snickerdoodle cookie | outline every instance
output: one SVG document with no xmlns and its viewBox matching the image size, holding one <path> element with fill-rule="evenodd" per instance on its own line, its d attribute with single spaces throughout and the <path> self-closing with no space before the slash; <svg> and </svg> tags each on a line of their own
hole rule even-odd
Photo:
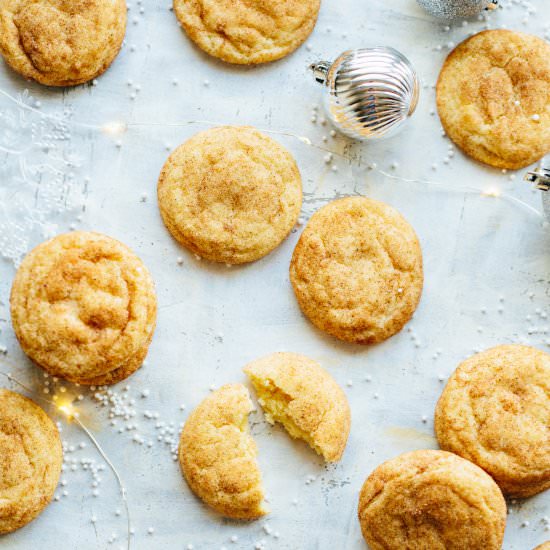
<svg viewBox="0 0 550 550">
<path fill-rule="evenodd" d="M 264 410 L 266 418 L 270 423 L 280 422 L 292 437 L 306 441 L 312 448 L 328 462 L 340 461 L 346 445 L 350 429 L 350 408 L 345 394 L 333 378 L 316 362 L 305 356 L 294 353 L 275 353 L 249 363 L 243 370 L 251 379 L 258 397 L 258 401 Z"/>
<path fill-rule="evenodd" d="M 479 467 L 455 455 L 443 451 L 421 450 L 403 454 L 378 466 L 364 483 L 360 495 L 358 513 L 363 536 L 372 550 L 501 550 L 506 520 L 506 505 L 502 494 L 495 482 Z"/>
<path fill-rule="evenodd" d="M 146 354 L 156 323 L 156 296 L 153 282 L 149 273 L 139 258 L 127 247 L 115 239 L 93 232 L 74 232 L 58 236 L 38 246 L 26 256 L 17 272 L 11 291 L 11 313 L 14 330 L 23 349 L 35 363 L 53 375 L 86 385 L 115 383 L 138 369 Z"/>
<path fill-rule="evenodd" d="M 290 278 L 300 306 L 305 314 L 317 327 L 342 340 L 364 344 L 379 342 L 397 333 L 412 316 L 420 299 L 423 283 L 422 255 L 420 245 L 414 230 L 398 212 L 387 204 L 363 197 L 355 197 L 333 201 L 315 213 L 307 225 L 294 251 L 290 268 Z"/>
<path fill-rule="evenodd" d="M 440 446 L 477 464 L 492 476 L 505 494 L 520 497 L 531 496 L 550 487 L 550 355 L 531 347 L 520 345 L 501 345 L 474 355 L 462 363 L 451 376 L 438 402 L 435 417 L 435 430 Z"/>
<path fill-rule="evenodd" d="M 247 389 L 241 384 L 228 384 L 215 391 L 201 402 L 188 418 L 182 431 L 179 449 L 179 460 L 184 476 L 193 492 L 216 511 L 227 517 L 239 519 L 255 519 L 268 513 L 262 505 L 264 495 L 259 467 L 257 463 L 257 447 L 248 429 L 248 415 L 254 409 Z"/>
<path fill-rule="evenodd" d="M 320 0 L 173 0 L 174 10 L 180 23 L 190 38 L 203 50 L 209 54 L 225 61 L 238 64 L 255 64 L 269 62 L 282 58 L 297 49 L 307 38 L 315 26 L 320 6 Z"/>
<path fill-rule="evenodd" d="M 105 71 L 114 60 L 123 42 L 126 26 L 126 2 L 122 0 L 0 0 L 0 52 L 8 64 L 16 71 L 25 77 L 50 86 L 69 86 L 84 83 L 96 77 Z"/>
<path fill-rule="evenodd" d="M 270 138 L 250 127 L 219 127 L 196 134 L 173 152 L 163 167 L 158 184 L 158 198 L 160 211 L 167 228 L 178 241 L 196 254 L 212 261 L 236 264 L 254 261 L 266 255 L 284 240 L 296 222 L 300 212 L 302 200 L 301 177 L 295 161 L 288 151 Z"/>
<path fill-rule="evenodd" d="M 534 550 L 550 550 L 550 541 L 547 541 L 543 543 L 535 548 Z"/>
<path fill-rule="evenodd" d="M 41 408 L 32 401 L 15 392 L 0 387 L 0 534 L 8 533 L 22 527 L 37 517 L 49 503 L 53 495 L 60 476 L 63 457 L 60 437 L 56 426 Z"/>
<path fill-rule="evenodd" d="M 474 159 L 499 168 L 518 169 L 533 163 L 550 151 L 550 45 L 538 37 L 506 30 L 488 30 L 475 35 L 463 42 L 450 53 L 442 68 L 437 85 L 437 104 L 442 124 L 449 137 L 466 153 Z"/>
</svg>

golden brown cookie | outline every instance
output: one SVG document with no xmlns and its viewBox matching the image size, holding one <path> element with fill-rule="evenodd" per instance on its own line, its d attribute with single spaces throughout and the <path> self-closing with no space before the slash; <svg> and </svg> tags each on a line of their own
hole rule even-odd
<svg viewBox="0 0 550 550">
<path fill-rule="evenodd" d="M 229 384 L 222 387 L 204 399 L 188 418 L 182 431 L 179 449 L 179 459 L 183 474 L 193 492 L 212 508 L 224 516 L 237 519 L 255 519 L 268 513 L 262 505 L 264 495 L 259 467 L 257 463 L 257 447 L 249 432 L 248 417 L 253 408 L 247 389 L 241 384 Z"/>
<path fill-rule="evenodd" d="M 360 493 L 358 513 L 363 535 L 371 550 L 501 550 L 506 520 L 506 505 L 502 494 L 495 482 L 479 467 L 451 453 L 433 450 L 421 450 L 403 454 L 382 464 L 374 470 L 365 482 Z"/>
<path fill-rule="evenodd" d="M 517 169 L 530 165 L 550 151 L 550 45 L 538 37 L 506 30 L 488 30 L 475 35 L 458 45 L 450 54 L 443 65 L 437 85 L 437 104 L 442 124 L 448 136 L 467 154 L 477 160 L 498 168 Z"/>
<path fill-rule="evenodd" d="M 305 41 L 315 26 L 320 6 L 320 0 L 174 0 L 173 5 L 177 18 L 188 35 L 202 50 L 215 57 L 231 63 L 242 64 L 257 64 L 277 60 L 291 53 Z"/>
<path fill-rule="evenodd" d="M 462 363 L 451 376 L 438 402 L 435 417 L 435 430 L 440 446 L 477 464 L 492 476 L 506 495 L 521 497 L 531 496 L 550 487 L 550 355 L 531 347 L 519 345 L 501 345 L 474 355 Z"/>
<path fill-rule="evenodd" d="M 187 141 L 172 153 L 163 167 L 158 184 L 159 207 L 165 224 L 175 238 L 194 253 L 212 261 L 236 264 L 254 261 L 268 254 L 284 240 L 298 219 L 302 201 L 301 176 L 293 158 L 281 145 L 251 127 L 219 127 L 199 133 Z"/>
<path fill-rule="evenodd" d="M 547 541 L 543 543 L 535 548 L 534 550 L 550 550 L 550 541 Z"/>
<path fill-rule="evenodd" d="M 76 382 L 89 385 L 114 383 L 124 378 L 139 368 L 147 352 L 156 323 L 156 296 L 151 276 L 139 258 L 122 243 L 104 235 L 88 232 L 73 232 L 58 236 L 38 246 L 26 256 L 16 275 L 11 292 L 11 312 L 14 329 L 22 348 L 33 361 L 51 374 Z"/>
<path fill-rule="evenodd" d="M 307 225 L 294 251 L 290 268 L 290 278 L 301 309 L 318 328 L 342 340 L 364 344 L 380 342 L 397 333 L 412 316 L 420 299 L 423 283 L 422 255 L 420 245 L 414 230 L 396 210 L 381 202 L 362 197 L 355 197 L 333 201 L 315 213 Z"/>
<path fill-rule="evenodd" d="M 336 462 L 340 460 L 344 451 L 349 434 L 351 421 L 349 404 L 343 391 L 333 378 L 316 362 L 305 356 L 294 353 L 275 353 L 249 363 L 243 370 L 251 379 L 258 397 L 258 401 L 263 408 L 267 420 L 271 423 L 280 422 L 292 437 L 306 441 L 312 448 L 328 462 Z"/>
<path fill-rule="evenodd" d="M 0 0 L 0 52 L 11 67 L 23 76 L 49 86 L 71 86 L 86 82 L 98 76 L 108 68 L 118 53 L 124 38 L 126 26 L 126 2 L 122 0 Z"/>
<path fill-rule="evenodd" d="M 0 535 L 19 529 L 37 517 L 51 501 L 60 476 L 63 457 L 60 437 L 56 426 L 41 408 L 32 401 L 19 394 L 0 387 Z"/>
</svg>

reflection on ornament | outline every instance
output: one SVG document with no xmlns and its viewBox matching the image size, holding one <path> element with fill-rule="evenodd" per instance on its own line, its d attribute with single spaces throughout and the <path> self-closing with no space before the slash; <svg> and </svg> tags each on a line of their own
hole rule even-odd
<svg viewBox="0 0 550 550">
<path fill-rule="evenodd" d="M 413 67 L 406 57 L 394 49 L 386 47 L 371 48 L 346 51 L 332 63 L 323 61 L 310 66 L 317 81 L 326 87 L 325 106 L 329 117 L 336 128 L 349 137 L 360 140 L 376 139 L 393 135 L 413 113 L 417 105 L 419 93 L 419 80 Z"/>
<path fill-rule="evenodd" d="M 550 159 L 544 159 L 541 165 L 534 170 L 526 174 L 524 180 L 533 183 L 542 191 L 542 199 L 544 211 L 547 218 L 550 222 Z"/>
<path fill-rule="evenodd" d="M 483 10 L 489 10 L 496 9 L 498 5 L 498 0 L 416 0 L 421 6 L 434 17 L 450 20 L 458 18 L 471 17 L 477 15 Z"/>
</svg>

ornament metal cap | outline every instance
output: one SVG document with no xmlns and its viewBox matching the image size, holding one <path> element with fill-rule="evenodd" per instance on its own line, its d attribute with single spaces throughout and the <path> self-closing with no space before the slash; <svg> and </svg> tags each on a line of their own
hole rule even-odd
<svg viewBox="0 0 550 550">
<path fill-rule="evenodd" d="M 548 156 L 542 160 L 540 165 L 534 170 L 529 172 L 524 176 L 524 180 L 535 184 L 538 189 L 542 191 L 541 196 L 544 210 L 547 220 L 550 221 L 550 158 Z"/>
<path fill-rule="evenodd" d="M 327 114 L 336 128 L 349 137 L 360 140 L 373 140 L 394 135 L 414 112 L 418 102 L 419 92 L 419 80 L 414 68 L 405 56 L 392 48 L 386 46 L 345 51 L 334 62 L 320 61 L 309 66 L 316 81 L 326 87 L 325 104 Z"/>
<path fill-rule="evenodd" d="M 535 183 L 537 188 L 545 192 L 550 190 L 550 167 L 545 167 L 541 165 L 534 170 L 529 172 L 525 175 L 524 180 L 531 183 Z"/>
</svg>

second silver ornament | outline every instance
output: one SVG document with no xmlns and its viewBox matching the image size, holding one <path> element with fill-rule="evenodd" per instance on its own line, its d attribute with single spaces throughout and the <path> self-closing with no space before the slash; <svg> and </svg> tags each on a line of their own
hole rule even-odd
<svg viewBox="0 0 550 550">
<path fill-rule="evenodd" d="M 415 70 L 406 57 L 392 48 L 386 46 L 345 51 L 333 62 L 322 61 L 311 65 L 315 79 L 326 87 L 325 106 L 328 116 L 336 128 L 349 137 L 360 140 L 369 140 L 383 138 L 394 135 L 414 112 L 417 105 L 419 94 L 419 81 Z"/>
</svg>

